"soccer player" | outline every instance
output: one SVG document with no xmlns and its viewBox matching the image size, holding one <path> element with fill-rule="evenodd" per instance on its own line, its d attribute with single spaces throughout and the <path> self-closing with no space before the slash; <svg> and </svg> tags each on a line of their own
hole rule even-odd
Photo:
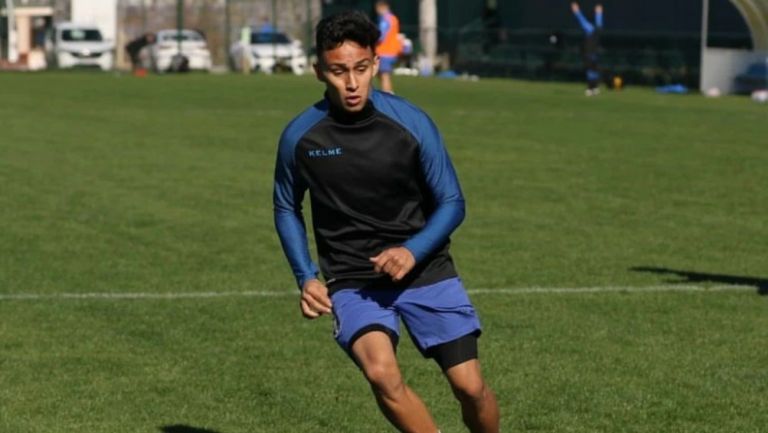
<svg viewBox="0 0 768 433">
<path fill-rule="evenodd" d="M 372 88 L 380 61 L 374 50 L 380 34 L 376 26 L 362 12 L 344 12 L 321 20 L 316 31 L 318 63 L 314 65 L 316 76 L 325 86 L 325 97 L 289 122 L 280 139 L 275 172 L 274 204 L 276 229 L 301 292 L 300 310 L 310 320 L 329 313 L 334 315 L 335 340 L 363 372 L 385 417 L 402 432 L 437 433 L 438 429 L 423 401 L 403 380 L 396 356 L 401 319 L 421 354 L 438 362 L 461 406 L 464 422 L 472 433 L 498 433 L 499 413 L 495 396 L 482 377 L 476 345 L 481 331 L 479 320 L 455 269 L 449 250 L 449 236 L 464 218 L 464 201 L 454 169 L 436 126 L 423 111 L 403 99 Z M 307 190 L 310 196 L 314 230 L 323 282 L 309 252 L 301 204 Z"/>
<path fill-rule="evenodd" d="M 584 17 L 577 2 L 572 2 L 571 7 L 572 11 L 582 28 L 585 34 L 585 40 L 583 48 L 583 55 L 586 73 L 587 87 L 585 94 L 588 96 L 594 96 L 599 94 L 599 85 L 600 75 L 598 63 L 599 59 L 600 39 L 599 39 L 603 26 L 603 6 L 599 3 L 595 8 L 595 23 L 594 25 Z"/>
<path fill-rule="evenodd" d="M 400 31 L 399 20 L 391 11 L 388 1 L 380 0 L 375 3 L 375 7 L 378 18 L 378 23 L 380 34 L 376 48 L 376 53 L 379 58 L 379 77 L 382 92 L 394 93 L 391 75 L 402 51 L 402 43 L 399 36 Z"/>
</svg>

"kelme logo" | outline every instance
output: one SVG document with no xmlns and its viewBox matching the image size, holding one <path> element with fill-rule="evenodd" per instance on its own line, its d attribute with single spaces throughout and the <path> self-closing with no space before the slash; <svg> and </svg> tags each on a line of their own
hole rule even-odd
<svg viewBox="0 0 768 433">
<path fill-rule="evenodd" d="M 307 150 L 307 154 L 309 158 L 316 158 L 337 157 L 343 155 L 343 151 L 341 147 L 338 147 L 330 149 L 321 149 Z"/>
</svg>

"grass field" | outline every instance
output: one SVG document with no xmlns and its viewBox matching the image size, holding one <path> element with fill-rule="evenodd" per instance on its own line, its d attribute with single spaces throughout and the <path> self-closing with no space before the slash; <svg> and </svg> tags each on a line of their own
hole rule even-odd
<svg viewBox="0 0 768 433">
<path fill-rule="evenodd" d="M 391 431 L 376 408 L 362 377 L 331 340 L 331 320 L 305 321 L 299 316 L 296 292 L 272 226 L 271 179 L 277 137 L 288 120 L 319 97 L 322 88 L 310 78 L 238 76 L 134 77 L 76 73 L 64 74 L 0 74 L 0 428 L 2 433 L 119 432 L 193 433 L 328 432 L 370 433 Z M 453 252 L 467 287 L 484 290 L 472 294 L 487 331 L 480 344 L 485 371 L 501 401 L 504 432 L 768 432 L 768 306 L 768 233 L 768 108 L 741 98 L 706 99 L 696 96 L 660 96 L 642 88 L 585 99 L 578 85 L 485 80 L 480 82 L 398 79 L 397 92 L 425 108 L 440 126 L 459 173 L 468 203 L 468 218 L 454 237 Z M 424 361 L 405 339 L 400 352 L 405 376 L 430 406 L 444 433 L 463 432 L 457 408 L 436 366 Z"/>
</svg>

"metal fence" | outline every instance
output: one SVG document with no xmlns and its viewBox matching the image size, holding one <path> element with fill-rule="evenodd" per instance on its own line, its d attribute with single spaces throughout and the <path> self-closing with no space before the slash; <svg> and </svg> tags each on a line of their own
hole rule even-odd
<svg viewBox="0 0 768 433">
<path fill-rule="evenodd" d="M 582 80 L 584 76 L 582 50 L 583 36 L 581 32 L 554 32 L 543 30 L 476 29 L 470 26 L 462 29 L 441 29 L 442 49 L 449 53 L 452 68 L 459 71 L 484 76 L 515 77 L 539 80 Z M 691 86 L 697 86 L 700 73 L 700 36 L 696 34 L 605 32 L 601 38 L 600 64 L 605 80 L 617 75 L 622 77 L 624 82 L 633 84 L 656 85 L 679 83 Z M 710 35 L 710 45 L 750 49 L 751 42 L 748 36 L 727 34 Z"/>
<path fill-rule="evenodd" d="M 240 29 L 245 26 L 260 26 L 269 21 L 276 29 L 306 44 L 311 42 L 310 36 L 312 27 L 319 19 L 320 11 L 320 2 L 301 0 L 185 0 L 183 11 L 184 27 L 197 30 L 204 34 L 208 43 L 214 64 L 222 66 L 226 65 L 230 44 L 239 39 Z M 177 0 L 120 0 L 118 8 L 119 32 L 117 42 L 118 49 L 132 39 L 145 33 L 176 27 L 177 13 Z"/>
</svg>

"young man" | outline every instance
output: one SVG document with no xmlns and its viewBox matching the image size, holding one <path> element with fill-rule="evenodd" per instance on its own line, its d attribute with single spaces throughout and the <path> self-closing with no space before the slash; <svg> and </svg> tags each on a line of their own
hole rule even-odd
<svg viewBox="0 0 768 433">
<path fill-rule="evenodd" d="M 586 73 L 587 85 L 587 89 L 585 93 L 588 96 L 594 96 L 599 94 L 599 85 L 600 75 L 598 63 L 599 57 L 600 42 L 599 38 L 603 27 L 603 7 L 599 3 L 595 8 L 595 24 L 590 23 L 583 15 L 577 2 L 572 2 L 571 5 L 572 12 L 577 19 L 585 34 L 585 40 L 583 50 L 584 61 Z"/>
<path fill-rule="evenodd" d="M 378 24 L 380 35 L 376 49 L 376 53 L 379 58 L 379 74 L 381 90 L 390 93 L 394 93 L 391 75 L 402 51 L 402 43 L 399 36 L 400 32 L 399 20 L 391 11 L 388 1 L 380 0 L 375 3 L 375 7 L 378 18 Z"/>
<path fill-rule="evenodd" d="M 325 314 L 334 314 L 336 341 L 362 370 L 384 415 L 401 432 L 434 433 L 439 431 L 423 402 L 403 381 L 395 354 L 401 318 L 421 353 L 439 363 L 461 405 L 464 422 L 472 433 L 498 433 L 500 416 L 494 394 L 484 382 L 477 357 L 478 317 L 457 275 L 449 251 L 449 236 L 464 217 L 464 201 L 455 172 L 435 125 L 420 109 L 400 98 L 373 89 L 372 84 L 380 62 L 374 51 L 380 33 L 374 24 L 361 12 L 347 12 L 323 19 L 317 26 L 316 38 L 319 60 L 314 67 L 317 78 L 326 86 L 325 98 L 296 117 L 281 135 L 276 165 L 274 198 L 276 227 L 285 253 L 301 289 L 300 308 L 306 318 L 313 319 Z M 309 254 L 301 204 L 306 190 L 310 195 L 319 262 L 326 283 L 318 280 L 318 269 Z"/>
</svg>

